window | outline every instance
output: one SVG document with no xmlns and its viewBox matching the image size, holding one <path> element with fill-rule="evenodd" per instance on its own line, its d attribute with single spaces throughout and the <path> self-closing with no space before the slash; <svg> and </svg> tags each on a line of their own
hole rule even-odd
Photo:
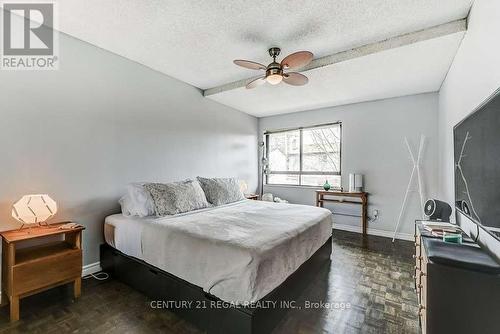
<svg viewBox="0 0 500 334">
<path fill-rule="evenodd" d="M 266 153 L 269 165 L 266 176 L 266 184 L 318 186 L 322 186 L 326 180 L 334 187 L 340 187 L 341 171 L 341 123 L 335 123 L 326 125 L 265 133 Z"/>
</svg>

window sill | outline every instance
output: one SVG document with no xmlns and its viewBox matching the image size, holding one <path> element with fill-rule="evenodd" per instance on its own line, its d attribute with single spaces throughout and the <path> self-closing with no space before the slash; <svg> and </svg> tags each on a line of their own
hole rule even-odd
<svg viewBox="0 0 500 334">
<path fill-rule="evenodd" d="M 301 189 L 320 190 L 324 189 L 320 186 L 315 186 L 297 185 L 290 185 L 272 184 L 264 184 L 264 187 L 288 188 Z"/>
</svg>

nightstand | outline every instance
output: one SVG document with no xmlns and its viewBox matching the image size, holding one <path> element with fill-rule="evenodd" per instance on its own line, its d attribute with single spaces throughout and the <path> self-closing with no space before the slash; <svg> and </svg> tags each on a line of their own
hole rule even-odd
<svg viewBox="0 0 500 334">
<path fill-rule="evenodd" d="M 245 194 L 245 197 L 246 199 L 257 200 L 259 199 L 259 195 L 253 194 Z"/>
<path fill-rule="evenodd" d="M 59 229 L 64 223 L 47 225 L 1 232 L 2 242 L 2 304 L 10 302 L 10 321 L 19 321 L 19 299 L 51 288 L 56 286 L 73 282 L 74 297 L 78 298 L 81 292 L 82 258 L 81 238 L 83 227 L 79 227 L 72 229 Z M 18 247 L 31 241 L 37 246 Z M 44 240 L 48 237 L 52 237 L 50 241 Z M 59 241 L 52 241 L 59 238 Z"/>
</svg>

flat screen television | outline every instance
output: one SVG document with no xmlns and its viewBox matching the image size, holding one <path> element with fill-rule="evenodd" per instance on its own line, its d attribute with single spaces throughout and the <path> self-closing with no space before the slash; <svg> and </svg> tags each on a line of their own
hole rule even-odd
<svg viewBox="0 0 500 334">
<path fill-rule="evenodd" d="M 456 209 L 494 236 L 500 240 L 500 88 L 467 117 L 454 127 L 454 151 L 455 173 L 455 205 Z"/>
</svg>

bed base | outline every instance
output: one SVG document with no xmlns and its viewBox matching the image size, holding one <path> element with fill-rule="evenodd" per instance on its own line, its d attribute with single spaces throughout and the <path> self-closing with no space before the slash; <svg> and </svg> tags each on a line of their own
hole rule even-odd
<svg viewBox="0 0 500 334">
<path fill-rule="evenodd" d="M 105 243 L 100 246 L 100 262 L 102 269 L 116 279 L 123 282 L 150 297 L 154 307 L 167 308 L 201 329 L 209 333 L 235 333 L 242 334 L 269 333 L 278 323 L 308 285 L 314 275 L 325 265 L 329 265 L 332 247 L 332 241 L 331 236 L 326 243 L 279 286 L 260 300 L 258 304 L 252 307 L 232 306 L 216 297 L 207 293 L 200 287 L 192 284 L 158 268 L 148 264 L 141 260 L 126 255 Z M 276 301 L 276 307 L 265 307 L 272 305 Z"/>
</svg>

